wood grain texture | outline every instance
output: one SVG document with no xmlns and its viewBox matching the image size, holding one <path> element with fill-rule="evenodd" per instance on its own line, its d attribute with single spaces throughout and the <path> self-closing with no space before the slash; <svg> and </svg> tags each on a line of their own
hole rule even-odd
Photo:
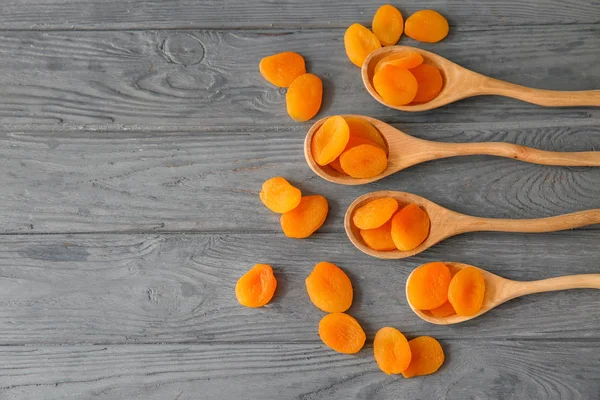
<svg viewBox="0 0 600 400">
<path fill-rule="evenodd" d="M 368 186 L 348 187 L 328 183 L 314 174 L 305 162 L 302 151 L 305 132 L 303 125 L 281 130 L 227 129 L 211 132 L 151 130 L 135 131 L 40 130 L 3 132 L 0 136 L 0 205 L 11 212 L 0 213 L 0 230 L 4 233 L 25 232 L 30 233 L 128 231 L 188 231 L 279 232 L 279 215 L 270 212 L 259 202 L 258 195 L 262 182 L 273 176 L 285 176 L 307 194 L 321 193 L 329 200 L 330 213 L 322 232 L 343 232 L 343 214 L 354 199 L 368 191 L 393 190 L 413 192 L 452 210 L 482 217 L 509 218 L 536 218 L 600 207 L 600 168 L 539 166 L 495 157 L 477 156 L 434 161 L 412 167 Z M 581 151 L 600 150 L 599 119 L 587 121 L 571 120 L 528 123 L 418 124 L 394 124 L 397 128 L 417 137 L 448 142 L 504 141 L 549 150 Z"/>
<path fill-rule="evenodd" d="M 129 1 L 106 0 L 101 2 L 90 0 L 67 1 L 55 0 L 40 2 L 32 0 L 18 0 L 3 5 L 0 21 L 0 29 L 46 30 L 51 29 L 106 29 L 173 28 L 251 28 L 279 27 L 283 28 L 346 27 L 355 22 L 370 25 L 373 16 L 381 2 L 368 2 L 355 0 L 340 2 L 310 0 L 299 2 L 288 0 L 274 2 L 266 0 L 234 1 L 205 0 L 195 1 L 176 0 L 167 2 L 158 0 L 144 1 L 139 0 Z M 591 0 L 570 1 L 545 0 L 534 3 L 490 0 L 450 2 L 439 0 L 433 0 L 427 3 L 427 7 L 439 11 L 447 17 L 452 25 L 485 27 L 498 25 L 507 26 L 526 24 L 531 25 L 598 23 L 597 4 Z M 424 7 L 422 3 L 414 0 L 396 3 L 406 17 Z"/>
<path fill-rule="evenodd" d="M 387 376 L 378 369 L 372 355 L 372 347 L 368 346 L 355 356 L 339 354 L 315 344 L 275 344 L 257 343 L 238 345 L 83 346 L 65 347 L 0 348 L 0 357 L 7 362 L 0 369 L 0 397 L 4 399 L 113 399 L 117 398 L 138 399 L 293 399 L 302 400 L 349 399 L 374 400 L 396 398 L 462 400 L 466 398 L 489 399 L 516 399 L 533 398 L 560 399 L 594 399 L 600 388 L 598 377 L 600 346 L 599 342 L 575 342 L 543 341 L 536 342 L 448 340 L 442 342 L 446 355 L 445 365 L 434 375 L 409 379 L 398 376 Z"/>
<path fill-rule="evenodd" d="M 319 116 L 358 112 L 390 122 L 492 122 L 510 120 L 517 121 L 600 118 L 600 108 L 545 108 L 510 99 L 495 97 L 470 98 L 434 111 L 412 114 L 399 112 L 379 104 L 368 95 L 361 82 L 360 71 L 348 61 L 343 44 L 343 29 L 316 29 L 303 31 L 159 31 L 25 32 L 0 32 L 0 123 L 4 125 L 55 125 L 94 128 L 107 126 L 191 126 L 203 130 L 227 127 L 259 127 L 270 128 L 299 125 L 286 115 L 284 102 L 285 90 L 271 86 L 257 73 L 260 58 L 281 51 L 298 51 L 306 57 L 309 70 L 324 80 L 324 104 Z M 544 89 L 563 90 L 599 89 L 600 85 L 597 50 L 600 46 L 600 25 L 581 26 L 575 25 L 550 30 L 545 27 L 490 28 L 482 31 L 456 30 L 443 42 L 429 45 L 407 40 L 403 44 L 422 46 L 477 72 L 515 83 Z"/>
<path fill-rule="evenodd" d="M 441 260 L 466 262 L 510 279 L 531 280 L 564 275 L 597 272 L 597 245 L 600 235 L 599 231 L 575 231 L 562 234 L 526 235 L 491 234 L 468 235 L 448 240 L 421 255 L 404 260 L 382 261 L 359 253 L 343 234 L 324 234 L 302 241 L 287 239 L 281 234 L 159 235 L 10 235 L 0 237 L 0 345 L 152 343 L 318 343 L 317 326 L 323 313 L 310 304 L 303 282 L 318 261 L 331 261 L 347 271 L 355 289 L 355 298 L 350 313 L 363 324 L 369 341 L 380 327 L 392 324 L 410 335 L 429 334 L 442 339 L 477 338 L 598 338 L 600 323 L 599 291 L 577 290 L 528 296 L 507 303 L 479 318 L 453 327 L 441 327 L 428 324 L 413 314 L 406 302 L 404 286 L 409 273 L 422 263 Z M 264 308 L 251 309 L 240 306 L 233 295 L 236 279 L 257 263 L 270 263 L 274 268 L 279 286 L 273 302 Z"/>
</svg>

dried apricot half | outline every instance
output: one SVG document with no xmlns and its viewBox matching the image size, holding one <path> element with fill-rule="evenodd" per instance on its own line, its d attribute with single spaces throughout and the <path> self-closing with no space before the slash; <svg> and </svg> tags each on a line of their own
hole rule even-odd
<svg viewBox="0 0 600 400">
<path fill-rule="evenodd" d="M 413 102 L 420 103 L 428 102 L 438 96 L 441 91 L 443 84 L 443 78 L 438 68 L 428 64 L 421 64 L 409 70 L 414 76 L 418 83 L 418 90 Z"/>
<path fill-rule="evenodd" d="M 438 307 L 430 310 L 428 311 L 432 314 L 431 315 L 437 318 L 443 318 L 456 314 L 456 312 L 454 308 L 450 302 L 446 301 L 445 303 Z"/>
<path fill-rule="evenodd" d="M 391 230 L 391 220 L 381 226 L 377 228 L 373 229 L 361 229 L 360 234 L 365 244 L 370 248 L 374 250 L 381 251 L 389 251 L 397 249 L 392 239 Z"/>
<path fill-rule="evenodd" d="M 378 61 L 374 69 L 374 73 L 376 73 L 385 65 L 392 65 L 397 67 L 411 70 L 410 69 L 414 68 L 423 63 L 424 60 L 422 56 L 419 52 L 411 50 L 395 52 L 384 57 Z"/>
<path fill-rule="evenodd" d="M 403 32 L 404 26 L 404 21 L 401 12 L 392 5 L 387 4 L 380 7 L 375 14 L 372 23 L 372 28 L 373 32 L 377 37 L 383 46 L 388 46 L 396 44 Z"/>
<path fill-rule="evenodd" d="M 343 152 L 340 158 L 340 163 L 343 170 L 349 175 L 354 178 L 372 178 L 382 173 L 387 167 L 387 156 L 385 151 L 378 147 L 368 144 L 362 144 Z"/>
<path fill-rule="evenodd" d="M 373 229 L 381 226 L 390 220 L 399 207 L 398 202 L 393 197 L 382 197 L 368 202 L 365 204 L 357 208 L 354 213 L 352 218 L 354 225 L 360 229 Z"/>
<path fill-rule="evenodd" d="M 349 127 L 345 119 L 340 116 L 332 116 L 326 120 L 313 136 L 311 143 L 311 152 L 316 163 L 322 166 L 328 164 L 337 158 L 344 150 L 350 137 Z"/>
<path fill-rule="evenodd" d="M 418 90 L 418 84 L 416 79 L 412 73 L 407 69 L 387 63 L 373 76 L 373 85 L 375 89 L 385 102 L 394 106 L 401 106 L 411 103 L 414 99 Z"/>
<path fill-rule="evenodd" d="M 312 195 L 310 196 L 303 196 L 297 207 L 281 215 L 280 221 L 283 232 L 287 237 L 296 238 L 306 238 L 322 226 L 327 216 L 328 210 L 328 204 L 326 198 L 320 195 Z"/>
<path fill-rule="evenodd" d="M 321 106 L 323 89 L 321 79 L 315 75 L 308 73 L 299 76 L 292 82 L 288 89 L 286 96 L 286 105 L 288 114 L 295 120 L 301 122 L 309 120 L 317 114 Z"/>
<path fill-rule="evenodd" d="M 382 149 L 387 151 L 387 145 L 385 141 L 379 131 L 369 122 L 363 118 L 359 117 L 352 116 L 344 117 L 348 125 L 351 138 L 360 138 L 365 139 L 371 142 Z"/>
<path fill-rule="evenodd" d="M 408 251 L 417 247 L 424 242 L 429 234 L 430 220 L 426 212 L 418 204 L 410 204 L 399 211 L 392 217 L 392 237 L 397 248 L 402 251 Z"/>
<path fill-rule="evenodd" d="M 267 81 L 276 86 L 288 88 L 297 77 L 306 73 L 305 63 L 304 59 L 300 54 L 293 52 L 283 52 L 263 58 L 260 62 L 259 69 L 261 74 Z"/>
<path fill-rule="evenodd" d="M 454 308 L 457 314 L 461 316 L 471 316 L 477 314 L 481 308 L 483 303 L 485 292 L 485 280 L 483 274 L 478 268 L 470 267 L 466 267 L 456 273 L 450 282 L 448 292 L 448 299 Z"/>
<path fill-rule="evenodd" d="M 327 262 L 321 262 L 315 265 L 313 270 L 306 279 L 306 288 L 311 301 L 316 307 L 326 312 L 343 312 L 351 307 L 353 296 L 353 290 L 351 282 L 349 278 L 344 271 L 334 264 Z"/>
<path fill-rule="evenodd" d="M 277 285 L 277 281 L 273 273 L 272 266 L 265 264 L 257 264 L 245 274 L 237 280 L 235 291 L 238 302 L 247 307 L 262 307 L 272 299 Z"/>
<path fill-rule="evenodd" d="M 409 343 L 404 335 L 398 330 L 392 327 L 384 327 L 377 332 L 374 341 L 374 357 L 380 369 L 387 374 L 399 374 L 407 369 L 411 361 L 412 356 Z"/>
<path fill-rule="evenodd" d="M 284 213 L 297 207 L 300 202 L 302 196 L 300 190 L 293 186 L 283 177 L 273 177 L 264 182 L 259 197 L 263 204 L 272 211 L 278 213 Z"/>
<path fill-rule="evenodd" d="M 447 265 L 441 262 L 432 262 L 417 267 L 411 274 L 406 287 L 408 302 L 415 308 L 421 310 L 430 310 L 438 308 L 447 302 L 449 285 L 452 278 L 451 273 Z"/>
<path fill-rule="evenodd" d="M 434 338 L 427 336 L 422 336 L 411 340 L 408 342 L 411 352 L 411 361 L 407 369 L 401 373 L 405 378 L 409 378 L 417 376 L 428 375 L 434 373 L 443 365 L 445 358 L 443 350 L 439 342 Z"/>
<path fill-rule="evenodd" d="M 361 24 L 355 23 L 346 30 L 344 37 L 344 42 L 346 53 L 351 62 L 360 68 L 369 54 L 381 47 L 381 43 L 375 34 Z"/>
<path fill-rule="evenodd" d="M 355 318 L 343 313 L 332 313 L 323 317 L 319 324 L 319 335 L 324 344 L 338 352 L 348 354 L 354 354 L 361 350 L 364 345 L 366 339 L 366 335 L 363 329 Z"/>
<path fill-rule="evenodd" d="M 438 42 L 445 38 L 448 34 L 449 30 L 448 20 L 439 13 L 433 10 L 422 10 L 413 14 L 406 20 L 404 33 L 413 39 L 423 42 L 433 43 Z"/>
</svg>

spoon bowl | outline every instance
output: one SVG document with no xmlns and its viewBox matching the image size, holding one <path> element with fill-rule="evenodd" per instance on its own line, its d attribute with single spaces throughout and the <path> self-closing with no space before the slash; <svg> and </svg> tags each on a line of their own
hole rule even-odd
<svg viewBox="0 0 600 400">
<path fill-rule="evenodd" d="M 485 76 L 463 67 L 443 57 L 431 52 L 410 46 L 387 46 L 372 52 L 365 60 L 361 69 L 361 75 L 363 83 L 369 94 L 382 104 L 401 111 L 415 112 L 431 110 L 468 97 L 483 95 L 498 95 L 515 98 L 523 101 L 543 106 L 554 107 L 577 106 L 600 106 L 600 90 L 576 91 L 556 91 L 531 88 L 510 83 Z M 427 102 L 398 106 L 391 105 L 385 102 L 375 89 L 372 83 L 375 66 L 382 58 L 394 53 L 407 51 L 407 50 L 419 52 L 423 57 L 424 63 L 437 67 L 443 77 L 444 83 L 440 93 L 433 99 Z"/>
<path fill-rule="evenodd" d="M 534 219 L 505 219 L 483 218 L 461 214 L 443 207 L 423 197 L 404 192 L 390 191 L 379 191 L 366 194 L 359 197 L 348 207 L 344 220 L 344 225 L 347 236 L 354 246 L 366 254 L 383 259 L 399 259 L 409 257 L 420 253 L 449 237 L 468 232 L 487 231 L 534 233 L 539 232 L 552 232 L 596 224 L 600 224 L 600 209 L 587 210 L 558 216 Z M 417 204 L 428 214 L 430 221 L 430 229 L 429 234 L 422 244 L 411 250 L 407 251 L 394 250 L 390 251 L 380 251 L 369 248 L 363 241 L 359 230 L 354 224 L 352 220 L 355 210 L 366 203 L 382 197 L 391 197 L 397 200 L 401 208 L 409 204 Z"/>
<path fill-rule="evenodd" d="M 428 322 L 439 325 L 447 325 L 461 323 L 475 318 L 512 299 L 529 294 L 551 291 L 582 288 L 591 288 L 600 289 L 600 274 L 573 275 L 528 282 L 520 282 L 507 279 L 471 265 L 454 262 L 444 262 L 449 268 L 453 275 L 460 270 L 467 267 L 471 267 L 476 268 L 481 271 L 484 277 L 486 287 L 482 307 L 475 315 L 469 316 L 461 316 L 456 314 L 445 317 L 435 317 L 429 312 L 416 309 L 408 300 L 408 291 L 407 294 L 407 301 L 414 313 L 422 319 Z M 407 279 L 406 288 L 407 287 L 413 274 L 411 273 Z"/>
<path fill-rule="evenodd" d="M 369 178 L 355 178 L 342 174 L 329 166 L 321 166 L 316 163 L 311 151 L 311 143 L 314 135 L 328 117 L 323 118 L 315 122 L 307 133 L 304 144 L 305 159 L 312 170 L 319 176 L 331 182 L 346 185 L 358 185 L 370 183 L 384 178 L 397 172 L 423 162 L 456 156 L 481 154 L 486 155 L 492 155 L 539 164 L 563 166 L 600 166 L 600 152 L 557 152 L 545 151 L 508 143 L 491 142 L 475 143 L 444 143 L 425 140 L 413 137 L 394 127 L 377 119 L 360 115 L 343 115 L 343 117 L 355 117 L 363 119 L 371 124 L 377 129 L 387 145 L 388 161 L 386 169 L 379 175 Z"/>
</svg>

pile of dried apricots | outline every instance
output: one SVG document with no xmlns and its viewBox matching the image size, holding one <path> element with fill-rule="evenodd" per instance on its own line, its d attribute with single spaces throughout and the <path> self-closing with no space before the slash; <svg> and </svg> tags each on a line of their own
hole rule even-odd
<svg viewBox="0 0 600 400">
<path fill-rule="evenodd" d="M 363 118 L 352 116 L 333 116 L 326 119 L 313 134 L 310 144 L 310 151 L 315 163 L 324 168 L 330 168 L 339 174 L 358 179 L 372 178 L 384 173 L 388 165 L 389 150 L 386 140 L 370 122 Z M 325 345 L 340 353 L 355 354 L 362 349 L 366 341 L 366 334 L 358 321 L 347 313 L 353 303 L 353 287 L 349 277 L 340 267 L 328 262 L 319 262 L 305 280 L 307 294 L 311 302 L 325 313 L 318 326 L 318 334 Z M 444 263 L 430 263 L 417 268 L 411 275 L 407 288 L 407 299 L 418 309 L 436 316 L 475 315 L 481 307 L 485 290 L 485 283 L 479 270 L 466 268 L 453 275 Z M 401 204 L 393 197 L 382 197 L 367 202 L 359 206 L 352 216 L 351 222 L 369 248 L 380 251 L 409 251 L 421 245 L 429 236 L 430 220 L 426 211 L 417 204 Z M 382 47 L 395 45 L 404 34 L 417 41 L 435 43 L 445 38 L 449 31 L 448 21 L 434 10 L 420 10 L 404 21 L 401 11 L 390 5 L 383 5 L 375 12 L 371 30 L 360 24 L 353 24 L 345 31 L 344 44 L 349 61 L 361 68 L 372 52 Z M 442 73 L 418 51 L 399 49 L 377 60 L 372 72 L 372 84 L 382 100 L 393 107 L 427 102 L 439 95 L 444 83 Z M 296 121 L 308 121 L 319 112 L 324 94 L 321 78 L 307 72 L 304 58 L 296 52 L 283 52 L 263 58 L 258 66 L 261 74 L 270 84 L 287 89 L 286 106 L 288 114 Z M 435 373 L 444 362 L 444 352 L 438 341 L 428 336 L 420 336 L 409 341 L 400 331 L 392 327 L 383 327 L 375 334 L 373 345 L 374 358 L 380 369 L 387 374 L 402 374 L 407 378 Z M 307 238 L 323 225 L 328 213 L 328 201 L 321 195 L 303 196 L 301 191 L 282 177 L 274 177 L 264 182 L 259 197 L 263 204 L 273 212 L 281 214 L 280 221 L 284 234 L 291 238 Z M 240 304 L 249 307 L 263 307 L 273 298 L 278 284 L 271 265 L 257 264 L 239 279 L 234 290 Z"/>
</svg>

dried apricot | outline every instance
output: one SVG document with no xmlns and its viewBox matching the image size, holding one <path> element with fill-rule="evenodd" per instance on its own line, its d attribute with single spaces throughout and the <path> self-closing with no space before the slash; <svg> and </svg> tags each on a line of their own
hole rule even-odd
<svg viewBox="0 0 600 400">
<path fill-rule="evenodd" d="M 418 103 L 428 102 L 437 96 L 441 91 L 443 84 L 443 79 L 439 70 L 434 66 L 427 64 L 422 64 L 414 68 L 410 69 L 410 71 L 414 76 L 418 83 L 418 90 L 413 102 Z"/>
<path fill-rule="evenodd" d="M 381 226 L 390 220 L 399 207 L 398 202 L 393 197 L 384 197 L 369 201 L 356 209 L 353 215 L 353 224 L 360 229 L 373 229 Z"/>
<path fill-rule="evenodd" d="M 404 26 L 404 21 L 401 12 L 396 8 L 388 4 L 381 6 L 376 12 L 372 22 L 372 27 L 373 33 L 377 36 L 382 46 L 388 46 L 396 44 L 403 32 Z"/>
<path fill-rule="evenodd" d="M 316 307 L 326 312 L 343 312 L 351 307 L 353 296 L 353 290 L 351 282 L 348 276 L 337 266 L 328 262 L 320 262 L 315 266 L 313 270 L 306 279 L 306 288 L 311 301 Z"/>
<path fill-rule="evenodd" d="M 431 310 L 441 306 L 448 300 L 448 289 L 452 278 L 451 273 L 447 265 L 441 262 L 432 262 L 417 267 L 411 274 L 406 287 L 408 302 L 415 308 L 421 310 Z"/>
<path fill-rule="evenodd" d="M 449 30 L 449 24 L 445 17 L 433 10 L 422 10 L 413 14 L 406 20 L 404 33 L 413 39 L 423 42 L 433 43 L 438 42 L 445 38 L 448 34 Z"/>
<path fill-rule="evenodd" d="M 395 52 L 384 57 L 378 61 L 374 69 L 374 73 L 376 73 L 385 65 L 392 65 L 397 67 L 411 70 L 410 69 L 414 68 L 423 63 L 424 60 L 422 56 L 419 52 L 410 50 Z"/>
<path fill-rule="evenodd" d="M 395 66 L 387 63 L 373 76 L 373 84 L 377 92 L 383 99 L 387 103 L 394 106 L 401 106 L 411 103 L 414 99 L 418 90 L 418 84 L 416 79 L 412 73 L 407 69 Z"/>
<path fill-rule="evenodd" d="M 392 237 L 397 248 L 402 251 L 409 251 L 419 246 L 427 237 L 429 233 L 430 221 L 429 216 L 421 207 L 416 204 L 410 204 L 399 211 L 392 217 Z"/>
<path fill-rule="evenodd" d="M 387 156 L 385 151 L 373 145 L 363 144 L 343 152 L 340 158 L 340 163 L 343 170 L 349 175 L 354 178 L 369 178 L 374 177 L 382 173 L 387 167 Z"/>
<path fill-rule="evenodd" d="M 322 82 L 320 78 L 315 75 L 307 73 L 302 75 L 295 79 L 289 87 L 286 96 L 286 105 L 288 114 L 295 120 L 300 122 L 307 121 L 317 114 L 321 106 L 322 98 Z"/>
<path fill-rule="evenodd" d="M 481 308 L 483 303 L 485 292 L 485 280 L 483 274 L 479 269 L 472 267 L 466 267 L 456 273 L 450 282 L 448 293 L 448 299 L 454 308 L 457 314 L 461 316 L 471 316 L 477 314 Z"/>
<path fill-rule="evenodd" d="M 411 361 L 412 356 L 409 343 L 404 335 L 398 330 L 392 327 L 384 327 L 377 332 L 374 339 L 374 357 L 380 369 L 387 374 L 398 374 L 407 369 Z"/>
<path fill-rule="evenodd" d="M 368 247 L 374 250 L 381 251 L 388 251 L 395 250 L 396 248 L 391 235 L 391 220 L 381 226 L 374 229 L 370 229 L 360 230 L 360 234 L 363 240 Z"/>
<path fill-rule="evenodd" d="M 374 144 L 382 149 L 387 151 L 387 146 L 385 141 L 377 129 L 369 122 L 363 118 L 351 116 L 347 116 L 349 117 L 344 117 L 349 127 L 350 135 L 351 138 L 360 138 L 368 140 Z"/>
<path fill-rule="evenodd" d="M 432 314 L 431 315 L 437 318 L 443 318 L 456 314 L 456 312 L 454 308 L 450 302 L 446 301 L 445 303 L 438 307 L 430 310 L 428 311 Z"/>
<path fill-rule="evenodd" d="M 347 175 L 343 170 L 342 168 L 338 156 L 335 160 L 327 165 L 331 167 L 339 173 L 343 175 Z"/>
<path fill-rule="evenodd" d="M 291 84 L 297 77 L 306 73 L 305 62 L 303 58 L 300 54 L 293 52 L 283 52 L 263 58 L 260 62 L 259 69 L 261 74 L 267 81 L 276 86 L 281 87 L 289 87 Z"/>
<path fill-rule="evenodd" d="M 264 182 L 259 197 L 263 204 L 272 211 L 278 213 L 283 213 L 291 210 L 297 207 L 300 202 L 302 196 L 300 190 L 290 184 L 285 178 L 279 177 L 273 177 Z"/>
<path fill-rule="evenodd" d="M 309 236 L 315 231 L 322 226 L 326 218 L 328 211 L 328 205 L 327 201 L 323 196 L 317 195 L 303 196 L 298 206 L 292 210 L 282 214 L 280 220 L 281 226 L 284 233 L 287 237 L 296 238 L 305 238 Z"/>
<path fill-rule="evenodd" d="M 268 303 L 273 297 L 277 285 L 277 281 L 274 276 L 272 266 L 265 264 L 257 264 L 245 274 L 237 280 L 235 291 L 238 302 L 247 307 L 261 307 Z"/>
<path fill-rule="evenodd" d="M 311 143 L 311 152 L 316 163 L 322 166 L 328 164 L 337 158 L 344 150 L 348 142 L 350 135 L 349 127 L 345 119 L 340 116 L 332 116 L 326 120 L 313 136 Z"/>
<path fill-rule="evenodd" d="M 346 30 L 344 37 L 344 42 L 346 53 L 351 62 L 360 68 L 369 54 L 381 47 L 381 43 L 375 34 L 361 24 L 355 23 Z"/>
<path fill-rule="evenodd" d="M 349 315 L 342 313 L 332 313 L 323 317 L 319 324 L 319 335 L 324 344 L 338 352 L 348 354 L 355 354 L 363 347 L 366 339 L 365 333 L 358 321 Z"/>
<path fill-rule="evenodd" d="M 409 378 L 417 376 L 428 375 L 434 373 L 443 365 L 445 358 L 443 350 L 441 346 L 437 340 L 428 336 L 422 336 L 411 340 L 408 342 L 411 352 L 411 361 L 407 369 L 401 373 L 405 378 Z"/>
</svg>

